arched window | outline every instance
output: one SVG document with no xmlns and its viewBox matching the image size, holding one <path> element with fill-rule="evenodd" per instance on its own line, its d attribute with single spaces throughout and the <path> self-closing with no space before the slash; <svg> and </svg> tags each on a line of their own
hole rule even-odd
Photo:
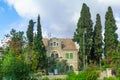
<svg viewBox="0 0 120 80">
<path fill-rule="evenodd" d="M 55 58 L 58 58 L 60 56 L 57 54 L 55 54 Z"/>
<path fill-rule="evenodd" d="M 73 70 L 73 67 L 74 66 L 70 65 L 70 70 L 74 71 Z"/>
<path fill-rule="evenodd" d="M 54 54 L 52 52 L 51 57 L 55 58 L 54 57 Z"/>
</svg>

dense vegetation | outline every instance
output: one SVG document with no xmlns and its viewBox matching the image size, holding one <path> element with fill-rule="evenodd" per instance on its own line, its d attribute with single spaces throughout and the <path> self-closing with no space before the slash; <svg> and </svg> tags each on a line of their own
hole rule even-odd
<svg viewBox="0 0 120 80">
<path fill-rule="evenodd" d="M 116 32 L 117 28 L 114 17 L 111 7 L 108 7 L 108 11 L 106 12 L 105 19 L 105 28 L 104 39 L 103 41 L 102 30 L 101 19 L 99 14 L 96 15 L 96 22 L 94 27 L 93 28 L 93 23 L 91 19 L 91 15 L 89 7 L 84 3 L 83 4 L 82 9 L 80 15 L 80 17 L 78 21 L 76 30 L 74 34 L 73 40 L 78 43 L 80 47 L 79 50 L 78 55 L 79 53 L 79 59 L 82 63 L 82 64 L 78 66 L 81 71 L 77 74 L 74 73 L 73 70 L 68 70 L 67 67 L 67 60 L 60 60 L 56 58 L 52 57 L 47 57 L 46 52 L 45 45 L 43 44 L 43 40 L 40 19 L 40 15 L 38 15 L 37 22 L 34 22 L 32 19 L 29 21 L 28 27 L 26 33 L 27 41 L 22 30 L 17 32 L 17 31 L 13 29 L 9 32 L 11 33 L 5 36 L 10 40 L 7 43 L 7 44 L 6 48 L 0 48 L 0 49 L 4 54 L 3 58 L 1 59 L 0 60 L 0 79 L 7 80 L 29 80 L 32 76 L 33 78 L 37 77 L 41 77 L 42 73 L 38 73 L 44 71 L 47 75 L 50 71 L 50 73 L 54 73 L 54 69 L 58 69 L 58 74 L 68 74 L 68 76 L 64 79 L 67 80 L 97 80 L 99 76 L 99 72 L 101 72 L 107 68 L 111 68 L 114 72 L 114 73 L 117 78 L 103 78 L 106 80 L 111 80 L 120 79 L 120 44 L 118 41 L 118 36 Z M 34 28 L 36 23 L 37 23 L 37 31 L 38 32 L 34 33 Z M 43 78 L 43 80 L 49 80 L 49 78 L 45 77 L 47 78 Z M 65 80 L 63 79 L 54 79 L 57 80 Z M 102 55 L 106 56 L 105 57 L 104 59 Z"/>
<path fill-rule="evenodd" d="M 86 65 L 86 63 L 90 61 L 91 56 L 90 55 L 92 54 L 90 54 L 92 46 L 92 35 L 93 37 L 92 33 L 93 29 L 92 27 L 93 21 L 92 23 L 90 11 L 88 6 L 84 3 L 82 7 L 81 14 L 77 24 L 77 28 L 75 34 L 74 32 L 74 36 L 73 40 L 77 42 L 79 45 L 80 46 L 83 46 L 81 47 L 80 47 L 79 52 L 79 56 L 83 57 L 82 58 L 81 60 L 82 60 L 84 68 Z M 85 59 L 85 57 L 88 57 L 88 59 L 86 61 Z M 86 62 L 84 62 L 85 60 Z"/>
</svg>

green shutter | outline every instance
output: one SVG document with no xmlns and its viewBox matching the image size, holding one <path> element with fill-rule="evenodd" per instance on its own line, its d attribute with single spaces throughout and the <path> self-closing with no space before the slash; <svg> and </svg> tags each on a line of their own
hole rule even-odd
<svg viewBox="0 0 120 80">
<path fill-rule="evenodd" d="M 70 59 L 73 59 L 73 53 L 70 53 Z"/>
<path fill-rule="evenodd" d="M 69 59 L 69 53 L 66 53 L 66 59 Z"/>
</svg>

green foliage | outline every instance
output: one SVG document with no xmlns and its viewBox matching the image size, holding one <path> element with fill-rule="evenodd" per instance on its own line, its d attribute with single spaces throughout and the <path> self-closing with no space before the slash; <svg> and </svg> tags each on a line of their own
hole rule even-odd
<svg viewBox="0 0 120 80">
<path fill-rule="evenodd" d="M 84 55 L 82 54 L 88 55 L 88 60 L 89 60 L 91 56 L 90 55 L 92 45 L 92 41 L 93 33 L 92 34 L 93 28 L 92 27 L 93 23 L 92 23 L 90 11 L 88 6 L 84 3 L 83 4 L 81 12 L 80 17 L 77 24 L 76 32 L 74 32 L 74 36 L 73 40 L 77 42 L 79 45 L 80 46 L 81 46 L 79 50 L 79 56 L 83 56 Z M 83 39 L 84 41 L 85 44 L 83 44 Z M 84 54 L 83 50 L 84 51 L 86 52 Z M 83 48 L 84 45 L 84 49 Z M 81 57 L 83 58 L 85 57 Z M 86 37 L 83 37 L 84 36 Z"/>
<path fill-rule="evenodd" d="M 98 76 L 99 78 L 99 74 L 98 70 L 99 70 L 94 64 L 90 64 L 87 68 L 86 66 L 85 72 L 87 76 L 86 79 L 87 80 L 97 80 Z"/>
<path fill-rule="evenodd" d="M 14 57 L 10 52 L 7 56 L 6 54 L 6 56 L 2 63 L 2 69 L 1 67 L 3 77 L 8 80 L 12 79 L 13 80 L 23 80 L 28 79 L 30 70 L 30 66 L 29 65 L 25 63 L 23 59 Z"/>
<path fill-rule="evenodd" d="M 62 60 L 60 61 L 56 58 L 51 57 L 47 60 L 49 61 L 49 66 L 48 64 L 49 68 L 48 66 L 48 71 L 54 73 L 54 69 L 57 69 L 59 75 L 60 74 L 65 74 L 67 71 L 66 66 L 67 68 L 67 61 L 66 60 Z"/>
<path fill-rule="evenodd" d="M 120 52 L 120 42 L 119 40 L 118 47 L 118 52 Z"/>
<path fill-rule="evenodd" d="M 66 79 L 58 78 L 53 79 L 56 80 L 64 80 Z"/>
<path fill-rule="evenodd" d="M 28 44 L 30 48 L 32 48 L 33 42 L 33 30 L 34 24 L 33 20 L 30 20 L 29 23 L 28 28 L 26 33 L 27 33 Z"/>
<path fill-rule="evenodd" d="M 114 77 L 105 77 L 104 80 L 119 80 Z"/>
<path fill-rule="evenodd" d="M 100 64 L 100 60 L 102 57 L 103 50 L 102 49 L 103 44 L 102 39 L 103 39 L 102 36 L 102 30 L 101 19 L 99 14 L 97 14 L 96 17 L 96 22 L 94 30 L 93 39 L 93 43 L 94 53 L 92 57 L 94 61 L 95 59 L 95 61 L 99 66 Z"/>
<path fill-rule="evenodd" d="M 47 66 L 47 61 L 46 50 L 42 40 L 42 34 L 40 21 L 40 17 L 38 14 L 37 25 L 37 34 L 35 34 L 34 41 L 34 46 L 33 44 L 34 48 L 33 46 L 34 51 L 38 52 L 39 56 L 38 54 L 39 60 L 38 58 L 39 63 L 38 64 L 38 68 L 43 69 L 45 69 Z"/>
<path fill-rule="evenodd" d="M 99 72 L 97 70 L 99 69 L 95 68 L 97 67 L 92 64 L 88 66 L 85 70 L 86 71 L 82 71 L 77 74 L 73 73 L 73 72 L 69 74 L 68 75 L 66 79 L 67 80 L 97 80 L 99 76 Z"/>
<path fill-rule="evenodd" d="M 38 59 L 38 53 L 32 50 L 27 51 L 29 50 L 25 51 L 23 54 L 23 55 L 25 59 L 25 62 L 31 66 L 31 72 L 36 72 L 37 71 Z"/>
<path fill-rule="evenodd" d="M 17 33 L 15 29 L 12 29 L 10 32 L 11 41 L 20 41 L 18 40 L 23 41 L 23 36 L 24 32 L 22 31 L 18 31 Z"/>
<path fill-rule="evenodd" d="M 96 75 L 96 72 L 90 71 L 89 73 L 85 72 L 80 72 L 77 74 L 73 73 L 66 77 L 66 80 L 97 80 L 98 76 L 99 78 L 98 73 Z"/>
<path fill-rule="evenodd" d="M 44 78 L 41 79 L 43 80 L 49 80 L 49 78 L 48 77 L 44 77 Z"/>
<path fill-rule="evenodd" d="M 1 71 L 2 64 L 2 60 L 0 60 L 0 80 L 2 80 L 2 69 Z"/>
<path fill-rule="evenodd" d="M 82 80 L 86 80 L 86 75 L 87 77 L 86 73 L 82 72 L 79 72 L 79 74 L 72 73 L 66 77 L 66 80 L 79 80 L 77 79 Z"/>
<path fill-rule="evenodd" d="M 61 60 L 63 61 L 57 61 L 56 64 L 56 69 L 57 69 L 59 74 L 65 74 L 67 71 L 66 66 L 67 68 L 67 61 L 65 60 Z"/>
<path fill-rule="evenodd" d="M 16 32 L 16 30 L 12 29 L 10 32 L 9 38 L 10 36 L 10 41 L 8 42 L 10 51 L 12 51 L 13 54 L 17 56 L 21 53 L 22 53 L 22 49 L 24 41 L 23 38 L 24 40 L 24 35 L 23 37 L 24 32 L 20 31 Z"/>
<path fill-rule="evenodd" d="M 105 54 L 106 56 L 106 53 L 113 51 L 117 51 L 118 45 L 118 39 L 117 41 L 118 36 L 116 32 L 117 28 L 113 14 L 112 9 L 111 7 L 108 7 L 108 11 L 106 12 L 105 19 L 105 32 L 104 36 L 105 36 L 104 40 L 105 44 L 105 49 L 104 47 Z"/>
</svg>

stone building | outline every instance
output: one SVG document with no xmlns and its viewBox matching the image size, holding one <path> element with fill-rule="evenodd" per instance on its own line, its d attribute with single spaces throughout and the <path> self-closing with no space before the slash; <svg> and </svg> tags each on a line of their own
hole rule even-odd
<svg viewBox="0 0 120 80">
<path fill-rule="evenodd" d="M 49 38 L 45 38 L 44 37 L 43 42 L 46 48 L 47 52 L 47 56 L 50 57 L 55 57 L 61 60 L 62 59 L 67 60 L 69 70 L 70 69 L 72 68 L 75 72 L 76 71 L 78 70 L 78 53 L 77 55 L 78 51 L 78 50 L 75 44 L 71 39 L 67 38 L 53 38 L 47 39 Z"/>
</svg>

